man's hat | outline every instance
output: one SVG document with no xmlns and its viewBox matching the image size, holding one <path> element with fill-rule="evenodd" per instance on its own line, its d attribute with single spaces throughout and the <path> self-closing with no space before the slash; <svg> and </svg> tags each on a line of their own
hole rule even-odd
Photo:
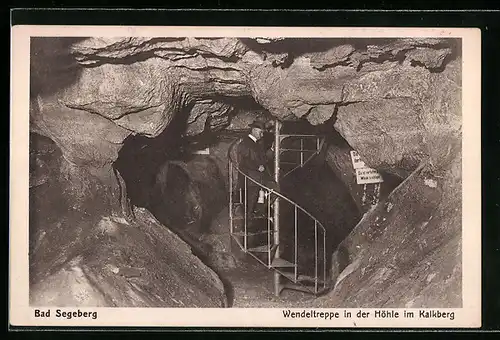
<svg viewBox="0 0 500 340">
<path fill-rule="evenodd" d="M 262 130 L 266 130 L 266 127 L 264 122 L 260 120 L 256 120 L 250 124 L 249 123 L 249 127 L 253 127 L 258 128 Z"/>
</svg>

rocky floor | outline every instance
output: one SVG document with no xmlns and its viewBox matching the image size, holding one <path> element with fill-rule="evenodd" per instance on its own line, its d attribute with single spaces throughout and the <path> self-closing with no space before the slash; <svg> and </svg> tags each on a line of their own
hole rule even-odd
<svg viewBox="0 0 500 340">
<path fill-rule="evenodd" d="M 283 290 L 278 298 L 274 293 L 274 272 L 266 268 L 249 256 L 239 263 L 241 265 L 233 269 L 228 269 L 219 273 L 228 288 L 228 297 L 230 307 L 237 308 L 276 308 L 285 307 L 296 308 L 310 306 L 314 305 L 315 298 L 313 295 L 293 290 Z"/>
</svg>

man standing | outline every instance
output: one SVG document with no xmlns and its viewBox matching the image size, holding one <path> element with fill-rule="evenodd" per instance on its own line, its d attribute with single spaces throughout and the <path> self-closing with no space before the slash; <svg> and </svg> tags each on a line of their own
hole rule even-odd
<svg viewBox="0 0 500 340">
<path fill-rule="evenodd" d="M 242 172 L 257 182 L 273 190 L 277 190 L 278 186 L 267 166 L 267 159 L 265 150 L 261 142 L 264 135 L 265 125 L 262 121 L 257 120 L 250 124 L 251 130 L 249 134 L 242 139 L 238 146 L 237 154 L 239 167 Z M 263 189 L 252 181 L 247 178 L 247 196 L 248 210 L 255 216 L 259 216 L 265 214 L 265 204 L 257 204 L 260 189 Z M 244 178 L 240 178 L 240 187 L 244 189 Z M 272 202 L 276 198 L 273 194 Z"/>
</svg>

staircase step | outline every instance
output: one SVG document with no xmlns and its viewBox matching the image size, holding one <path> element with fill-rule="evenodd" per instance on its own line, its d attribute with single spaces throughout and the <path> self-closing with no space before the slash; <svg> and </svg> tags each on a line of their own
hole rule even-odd
<svg viewBox="0 0 500 340">
<path fill-rule="evenodd" d="M 285 277 L 294 282 L 296 282 L 295 279 L 295 274 L 292 272 L 281 272 L 280 274 Z"/>
<path fill-rule="evenodd" d="M 272 222 L 273 222 L 273 218 L 271 217 L 261 216 L 257 216 L 259 217 L 250 217 L 246 220 L 263 220 L 268 219 Z M 245 218 L 242 216 L 233 216 L 233 220 L 241 220 Z"/>
<path fill-rule="evenodd" d="M 276 268 L 295 267 L 295 264 L 281 258 L 276 258 L 272 260 L 271 267 Z"/>
<path fill-rule="evenodd" d="M 275 245 L 273 245 L 270 247 L 266 244 L 261 246 L 250 248 L 249 247 L 248 251 L 253 252 L 266 253 L 274 250 L 277 246 Z"/>
</svg>

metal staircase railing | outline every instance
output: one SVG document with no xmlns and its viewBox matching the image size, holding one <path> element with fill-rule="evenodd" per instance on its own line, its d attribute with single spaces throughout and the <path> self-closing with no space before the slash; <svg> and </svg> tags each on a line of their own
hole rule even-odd
<svg viewBox="0 0 500 340">
<path fill-rule="evenodd" d="M 230 145 L 228 154 L 229 166 L 229 208 L 230 234 L 241 249 L 266 267 L 275 271 L 281 277 L 285 278 L 284 283 L 278 282 L 280 286 L 277 293 L 286 288 L 318 295 L 325 291 L 328 287 L 327 269 L 326 230 L 319 220 L 297 203 L 276 190 L 272 189 L 250 177 L 241 170 L 234 159 L 234 151 L 241 139 Z M 281 248 L 284 235 L 274 228 L 273 209 L 271 202 L 271 195 L 275 195 L 281 204 L 286 203 L 293 209 L 293 251 L 286 256 L 282 256 Z M 249 185 L 253 185 L 265 191 L 267 210 L 265 215 L 259 219 L 266 224 L 260 225 L 261 229 L 249 231 L 249 220 L 257 222 L 249 217 L 247 191 Z M 307 236 L 311 236 L 314 240 L 314 267 L 312 273 L 305 268 L 299 268 L 299 244 L 308 240 Z M 301 161 L 299 165 L 287 172 L 285 176 L 294 170 L 305 165 L 310 160 L 321 150 L 324 140 L 317 140 L 317 151 L 305 160 L 301 152 L 309 151 L 302 148 L 298 150 L 301 154 Z M 283 139 L 295 136 L 296 135 L 285 135 Z M 249 244 L 252 240 L 258 244 Z M 309 229 L 304 233 L 303 228 Z M 300 241 L 301 236 L 306 240 Z M 306 135 L 298 135 L 303 138 Z M 298 218 L 301 213 L 302 219 Z"/>
</svg>

